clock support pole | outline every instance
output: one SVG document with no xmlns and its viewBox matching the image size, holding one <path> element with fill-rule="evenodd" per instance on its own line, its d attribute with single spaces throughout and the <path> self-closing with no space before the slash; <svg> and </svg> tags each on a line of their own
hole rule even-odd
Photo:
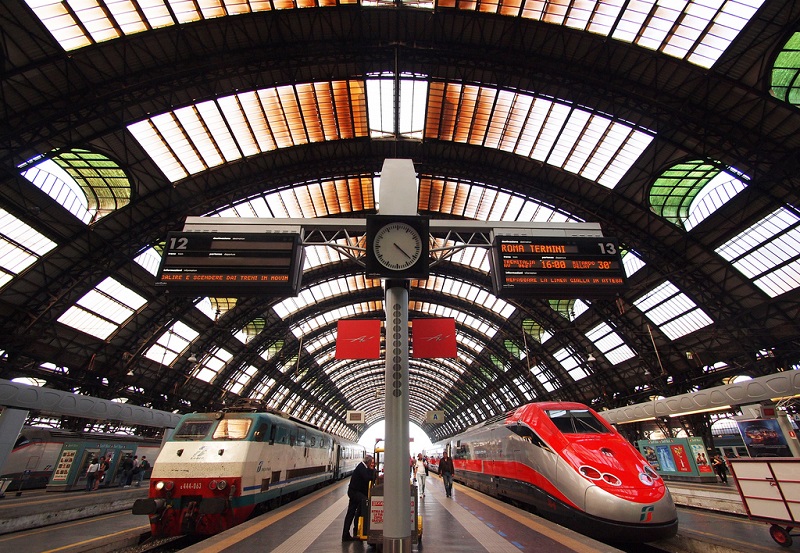
<svg viewBox="0 0 800 553">
<path fill-rule="evenodd" d="M 386 340 L 385 377 L 385 456 L 383 552 L 388 553 L 411 553 L 411 518 L 409 428 L 409 388 L 408 291 L 409 281 L 385 279 Z M 378 212 L 382 215 L 417 215 L 417 201 L 416 176 L 412 161 L 403 159 L 386 159 L 382 169 Z"/>
</svg>

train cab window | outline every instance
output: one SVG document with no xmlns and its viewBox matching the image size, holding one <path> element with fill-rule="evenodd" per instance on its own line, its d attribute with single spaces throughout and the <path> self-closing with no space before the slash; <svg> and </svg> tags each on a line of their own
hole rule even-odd
<svg viewBox="0 0 800 553">
<path fill-rule="evenodd" d="M 205 438 L 208 434 L 214 422 L 209 420 L 187 420 L 182 423 L 175 432 L 172 439 L 177 440 L 197 441 Z"/>
<path fill-rule="evenodd" d="M 296 445 L 303 447 L 306 445 L 306 435 L 305 430 L 297 428 L 296 441 Z"/>
<path fill-rule="evenodd" d="M 289 441 L 289 431 L 286 427 L 278 426 L 276 436 L 274 442 L 280 444 L 287 444 Z"/>
<path fill-rule="evenodd" d="M 249 432 L 252 423 L 252 419 L 222 419 L 215 430 L 212 437 L 215 440 L 242 440 L 246 438 Z"/>
<path fill-rule="evenodd" d="M 608 433 L 609 431 L 594 415 L 587 410 L 547 410 L 546 413 L 550 419 L 561 432 L 570 434 L 593 433 Z"/>
<path fill-rule="evenodd" d="M 254 440 L 257 442 L 262 442 L 266 440 L 269 432 L 269 425 L 266 423 L 261 423 L 258 427 L 254 434 Z"/>
<path fill-rule="evenodd" d="M 524 440 L 536 446 L 550 449 L 549 447 L 530 427 L 525 424 L 516 423 L 505 425 L 509 430 L 519 436 Z"/>
</svg>

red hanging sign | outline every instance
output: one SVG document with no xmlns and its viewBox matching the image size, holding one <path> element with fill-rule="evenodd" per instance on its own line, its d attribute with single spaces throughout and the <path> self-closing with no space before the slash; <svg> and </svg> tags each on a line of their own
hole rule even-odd
<svg viewBox="0 0 800 553">
<path fill-rule="evenodd" d="M 412 336 L 413 358 L 457 358 L 457 349 L 455 323 L 455 318 L 426 318 L 424 319 L 413 319 L 412 324 Z"/>
<path fill-rule="evenodd" d="M 380 320 L 341 320 L 337 322 L 337 333 L 335 359 L 378 359 L 380 355 Z"/>
</svg>

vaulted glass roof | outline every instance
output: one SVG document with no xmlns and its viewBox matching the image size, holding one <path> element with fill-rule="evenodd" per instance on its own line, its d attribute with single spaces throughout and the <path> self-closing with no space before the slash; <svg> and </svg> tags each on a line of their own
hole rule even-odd
<svg viewBox="0 0 800 553">
<path fill-rule="evenodd" d="M 739 370 L 755 375 L 800 364 L 800 336 L 794 320 L 800 274 L 797 157 L 796 27 L 788 0 L 493 1 L 350 1 L 8 0 L 0 9 L 9 26 L 3 81 L 6 112 L 3 185 L 0 189 L 0 302 L 3 306 L 0 357 L 6 374 L 173 411 L 215 408 L 241 397 L 262 398 L 271 406 L 353 437 L 342 416 L 347 409 L 364 409 L 370 422 L 382 417 L 383 361 L 335 359 L 336 323 L 347 318 L 384 318 L 382 283 L 365 277 L 361 265 L 366 237 L 352 223 L 380 211 L 381 165 L 386 158 L 412 159 L 418 184 L 417 212 L 441 224 L 430 236 L 431 277 L 410 283 L 410 318 L 454 317 L 459 355 L 452 359 L 411 359 L 411 418 L 422 423 L 426 410 L 443 409 L 448 422 L 427 430 L 440 436 L 529 400 L 576 399 L 604 408 L 652 396 L 651 374 L 662 374 L 669 386 L 709 386 Z M 180 230 L 186 217 L 343 221 L 344 230 L 328 241 L 306 238 L 301 291 L 294 297 L 179 296 L 152 286 L 168 231 Z M 507 297 L 493 291 L 487 236 L 448 229 L 468 223 L 516 229 L 548 223 L 592 223 L 620 241 L 628 287 L 616 297 Z M 96 385 L 76 377 L 90 364 L 106 371 Z"/>
</svg>

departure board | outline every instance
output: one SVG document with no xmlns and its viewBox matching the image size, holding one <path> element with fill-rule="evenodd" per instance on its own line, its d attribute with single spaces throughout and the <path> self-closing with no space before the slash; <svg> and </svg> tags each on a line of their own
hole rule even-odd
<svg viewBox="0 0 800 553">
<path fill-rule="evenodd" d="M 303 251 L 299 233 L 228 233 L 206 232 L 169 232 L 160 267 L 156 277 L 156 285 L 178 293 L 189 295 L 229 296 L 234 297 L 257 295 L 298 295 L 302 275 Z"/>
<path fill-rule="evenodd" d="M 499 297 L 536 297 L 546 299 L 591 298 L 615 295 L 624 289 L 626 280 L 617 239 L 608 237 L 541 237 L 495 236 L 492 248 L 492 278 L 495 294 Z"/>
</svg>

